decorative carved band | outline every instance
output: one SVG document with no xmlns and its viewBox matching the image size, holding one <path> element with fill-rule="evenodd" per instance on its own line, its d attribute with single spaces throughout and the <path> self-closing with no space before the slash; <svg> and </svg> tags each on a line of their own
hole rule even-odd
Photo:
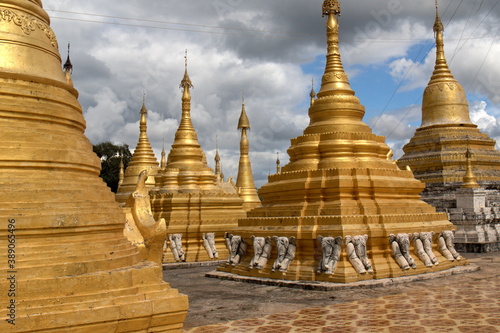
<svg viewBox="0 0 500 333">
<path fill-rule="evenodd" d="M 29 35 L 38 28 L 44 32 L 46 36 L 54 48 L 58 49 L 58 45 L 56 37 L 52 29 L 48 25 L 43 22 L 32 16 L 24 15 L 10 9 L 2 9 L 0 12 L 0 20 L 5 22 L 12 23 L 20 27 L 24 34 Z"/>
</svg>

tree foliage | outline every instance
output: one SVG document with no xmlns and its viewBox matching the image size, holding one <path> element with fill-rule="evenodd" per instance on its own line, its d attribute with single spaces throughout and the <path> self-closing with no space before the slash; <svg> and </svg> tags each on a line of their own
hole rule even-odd
<svg viewBox="0 0 500 333">
<path fill-rule="evenodd" d="M 127 144 L 121 145 L 116 145 L 111 142 L 103 142 L 93 146 L 93 150 L 101 160 L 101 171 L 100 176 L 111 190 L 116 193 L 118 187 L 119 177 L 119 168 L 120 160 L 123 156 L 124 167 L 127 167 L 132 155 Z"/>
</svg>

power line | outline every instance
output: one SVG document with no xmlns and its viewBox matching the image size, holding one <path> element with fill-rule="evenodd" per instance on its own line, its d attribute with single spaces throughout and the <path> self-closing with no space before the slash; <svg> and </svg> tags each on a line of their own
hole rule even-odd
<svg viewBox="0 0 500 333">
<path fill-rule="evenodd" d="M 451 60 L 452 61 L 458 52 L 462 51 L 461 50 L 467 43 L 470 39 L 476 39 L 471 37 L 478 29 L 484 22 L 488 16 L 492 13 L 494 9 L 500 2 L 500 0 L 497 0 L 497 1 L 493 6 L 488 12 L 486 15 L 476 27 L 472 32 L 469 37 L 470 38 L 465 39 L 464 43 L 462 45 L 454 54 Z M 497 33 L 494 37 L 494 38 L 498 37 L 498 30 Z M 457 46 L 458 48 L 458 43 Z"/>
<path fill-rule="evenodd" d="M 425 54 L 422 58 L 422 60 L 418 61 L 412 62 L 411 66 L 408 68 L 404 76 L 400 81 L 397 88 L 396 88 L 386 104 L 384 108 L 377 119 L 372 127 L 374 128 L 378 123 L 387 110 L 390 104 L 391 103 L 401 87 L 402 87 L 404 82 L 406 78 L 413 69 L 416 64 L 423 62 L 428 55 L 432 49 L 432 46 Z M 421 48 L 415 59 L 419 59 L 419 57 L 423 50 L 425 49 L 426 45 L 432 37 L 431 34 L 427 39 L 425 43 Z M 406 117 L 410 113 L 407 113 L 401 120 L 399 124 L 394 128 L 390 134 L 392 134 L 396 128 Z M 443 16 L 447 12 L 451 4 L 450 1 L 448 5 L 443 13 Z"/>
<path fill-rule="evenodd" d="M 472 87 L 473 81 L 474 83 L 476 79 L 483 67 L 485 63 L 487 58 L 490 53 L 496 39 L 494 39 L 490 45 L 490 46 L 481 64 L 469 86 L 467 90 L 467 94 Z M 500 25 L 499 28 L 497 30 L 497 36 L 500 31 Z M 497 3 L 497 5 L 500 1 L 500 0 L 498 0 Z"/>
<path fill-rule="evenodd" d="M 299 35 L 306 36 L 315 35 L 319 36 L 320 34 L 295 33 L 283 32 L 271 31 L 254 29 L 242 28 L 236 28 L 226 27 L 207 25 L 175 22 L 156 20 L 143 19 L 126 17 L 119 16 L 105 15 L 93 13 L 88 13 L 78 12 L 59 10 L 46 9 L 46 11 L 79 15 L 116 19 L 132 21 L 137 21 L 153 23 L 168 24 L 184 26 L 189 26 L 207 28 L 227 30 L 246 31 L 250 32 L 269 33 L 275 34 L 294 35 Z M 106 23 L 101 21 L 94 21 L 100 23 Z M 71 18 L 67 18 L 68 20 Z"/>
<path fill-rule="evenodd" d="M 152 29 L 166 30 L 223 35 L 279 39 L 302 40 L 309 40 L 313 37 L 324 36 L 321 34 L 311 34 L 288 32 L 279 32 L 275 31 L 251 29 L 223 27 L 185 23 L 142 19 L 96 14 L 75 12 L 47 9 L 49 11 L 107 18 L 119 19 L 123 20 L 176 25 L 225 30 L 230 30 L 245 32 L 255 32 L 247 34 L 235 32 L 230 32 L 207 30 L 179 28 L 154 25 L 135 24 L 129 23 L 103 21 L 91 19 L 77 18 L 57 16 L 53 16 L 52 19 L 90 23 L 143 28 Z M 354 42 L 387 43 L 420 43 L 429 41 L 422 39 L 397 39 L 393 38 L 375 39 L 341 39 L 341 42 Z M 473 37 L 471 36 L 467 39 L 484 39 L 493 38 L 496 36 L 483 36 Z"/>
</svg>

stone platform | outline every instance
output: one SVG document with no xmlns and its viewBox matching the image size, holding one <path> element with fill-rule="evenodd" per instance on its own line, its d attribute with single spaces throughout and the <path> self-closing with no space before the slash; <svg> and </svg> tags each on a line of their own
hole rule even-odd
<svg viewBox="0 0 500 333">
<path fill-rule="evenodd" d="M 374 280 L 367 280 L 349 283 L 336 283 L 320 281 L 298 281 L 280 280 L 267 278 L 251 277 L 244 276 L 218 271 L 212 271 L 205 274 L 206 277 L 250 283 L 273 286 L 292 288 L 297 288 L 309 290 L 328 291 L 351 289 L 366 288 L 383 287 L 396 284 L 408 283 L 446 277 L 448 276 L 473 272 L 480 270 L 479 266 L 473 264 L 471 265 L 454 267 L 448 270 L 431 273 L 406 276 L 395 278 L 390 278 Z"/>
<path fill-rule="evenodd" d="M 206 278 L 205 274 L 214 269 L 209 267 L 169 270 L 164 271 L 164 275 L 171 285 L 189 296 L 190 308 L 184 332 L 201 332 L 205 333 L 218 332 L 387 332 L 500 332 L 500 253 L 476 254 L 469 253 L 463 256 L 473 265 L 481 267 L 479 271 L 402 284 L 393 284 L 377 287 L 323 291 L 286 288 Z"/>
</svg>

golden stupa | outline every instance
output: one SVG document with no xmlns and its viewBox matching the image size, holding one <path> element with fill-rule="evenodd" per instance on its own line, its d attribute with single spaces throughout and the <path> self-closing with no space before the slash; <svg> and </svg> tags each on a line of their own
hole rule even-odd
<svg viewBox="0 0 500 333">
<path fill-rule="evenodd" d="M 400 167 L 409 167 L 414 173 L 415 177 L 425 183 L 426 187 L 422 193 L 422 198 L 440 211 L 446 211 L 457 228 L 455 244 L 459 249 L 471 252 L 486 252 L 499 250 L 499 225 L 496 217 L 500 212 L 498 207 L 500 190 L 500 152 L 495 149 L 495 141 L 479 130 L 470 120 L 466 93 L 461 85 L 453 76 L 447 64 L 444 52 L 443 25 L 440 18 L 436 0 L 436 18 L 434 26 L 437 52 L 435 70 L 424 93 L 422 108 L 422 123 L 408 144 L 403 149 L 405 154 L 397 162 Z"/>
<path fill-rule="evenodd" d="M 495 141 L 479 130 L 476 125 L 471 122 L 469 115 L 469 109 L 465 91 L 458 81 L 454 78 L 447 64 L 444 51 L 443 27 L 436 4 L 436 18 L 434 29 L 436 40 L 436 63 L 434 72 L 424 93 L 422 108 L 422 123 L 408 144 L 403 148 L 404 154 L 397 162 L 400 167 L 409 166 L 417 179 L 425 183 L 426 187 L 422 194 L 423 199 L 438 208 L 442 209 L 455 207 L 455 191 L 462 186 L 467 167 L 466 152 L 469 148 L 473 156 L 473 171 L 481 187 L 500 191 L 500 152 L 495 149 Z"/>
<path fill-rule="evenodd" d="M 49 25 L 50 20 L 40 0 L 0 0 L 0 102 L 2 106 L 0 117 L 0 183 L 1 220 L 0 283 L 1 296 L 0 332 L 160 332 L 181 331 L 188 307 L 187 297 L 178 293 L 162 280 L 161 267 L 151 261 L 143 261 L 139 252 L 123 235 L 125 218 L 109 189 L 99 177 L 100 161 L 93 152 L 91 142 L 84 136 L 85 124 L 81 107 L 77 100 L 78 93 L 61 69 L 62 64 L 55 35 Z"/>
<path fill-rule="evenodd" d="M 156 220 L 163 218 L 167 221 L 168 232 L 164 258 L 165 263 L 184 261 L 189 262 L 205 261 L 227 257 L 228 252 L 225 244 L 224 233 L 237 225 L 237 220 L 247 216 L 243 206 L 243 200 L 239 197 L 237 187 L 230 181 L 225 183 L 220 174 L 220 165 L 218 175 L 208 166 L 205 155 L 199 144 L 196 132 L 191 121 L 191 94 L 190 90 L 193 86 L 187 70 L 187 55 L 185 73 L 180 86 L 183 90 L 182 101 L 182 118 L 165 165 L 164 156 L 157 175 L 155 188 L 150 191 L 152 210 Z"/>
<path fill-rule="evenodd" d="M 238 129 L 241 130 L 240 150 L 240 154 L 238 174 L 236 185 L 238 189 L 240 197 L 242 198 L 244 202 L 243 207 L 247 212 L 254 208 L 261 205 L 254 182 L 249 154 L 249 143 L 247 133 L 250 128 L 250 122 L 246 113 L 244 100 L 242 104 L 242 109 L 238 124 Z"/>
<path fill-rule="evenodd" d="M 309 110 L 310 123 L 301 136 L 291 140 L 291 146 L 288 150 L 290 162 L 282 168 L 281 173 L 269 176 L 269 182 L 259 190 L 263 205 L 249 212 L 248 218 L 239 220 L 239 226 L 226 236 L 232 251 L 228 263 L 218 267 L 219 271 L 245 276 L 292 280 L 325 281 L 346 283 L 360 280 L 385 278 L 434 272 L 465 264 L 461 258 L 446 258 L 437 250 L 440 233 L 454 229 L 444 213 L 437 213 L 433 207 L 419 199 L 424 185 L 413 177 L 411 171 L 400 170 L 390 157 L 390 151 L 383 138 L 374 134 L 362 120 L 365 112 L 349 83 L 341 62 L 339 50 L 339 26 L 340 4 L 338 0 L 328 0 L 323 2 L 323 15 L 327 17 L 328 54 L 321 89 Z"/>
<path fill-rule="evenodd" d="M 148 178 L 146 182 L 146 189 L 153 189 L 155 185 L 155 177 L 158 171 L 158 162 L 155 156 L 147 134 L 147 109 L 145 105 L 145 99 L 143 96 L 143 103 L 140 112 L 140 129 L 139 140 L 132 157 L 125 171 L 124 178 L 118 189 L 116 196 L 116 200 L 122 205 L 124 205 L 131 194 L 135 189 L 138 177 L 143 170 L 148 170 Z"/>
</svg>

